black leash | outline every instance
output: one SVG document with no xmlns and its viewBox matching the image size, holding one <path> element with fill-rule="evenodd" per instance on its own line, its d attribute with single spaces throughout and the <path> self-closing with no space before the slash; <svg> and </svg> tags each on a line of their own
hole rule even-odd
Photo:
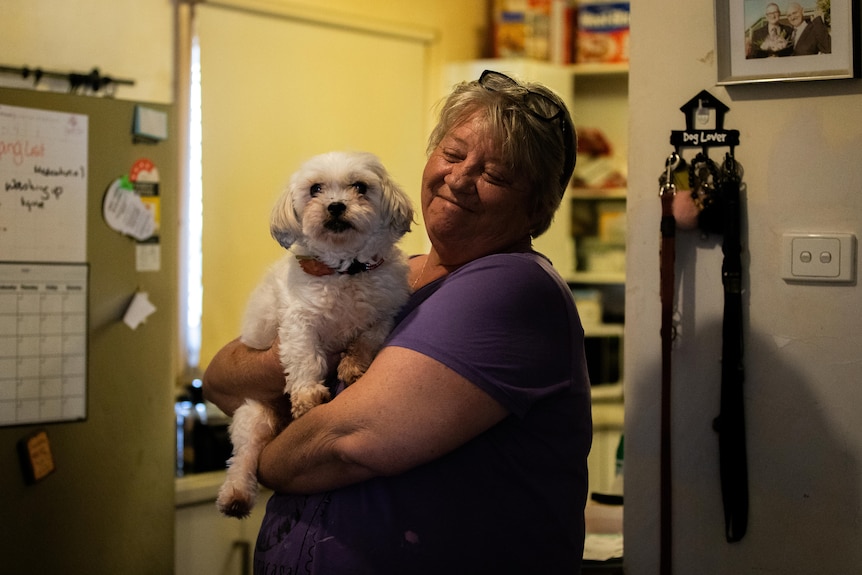
<svg viewBox="0 0 862 575">
<path fill-rule="evenodd" d="M 724 289 L 724 306 L 722 340 L 721 385 L 720 413 L 714 422 L 714 428 L 719 435 L 720 473 L 725 521 L 726 538 L 728 542 L 739 542 L 746 533 L 748 520 L 749 500 L 743 390 L 744 376 L 742 320 L 742 278 L 740 224 L 740 203 L 741 169 L 731 154 L 727 154 L 721 172 L 720 189 L 724 204 L 725 220 L 723 246 L 722 282 Z"/>
<path fill-rule="evenodd" d="M 722 280 L 724 296 L 721 373 L 720 412 L 712 424 L 719 435 L 720 476 L 725 520 L 725 534 L 728 542 L 740 542 L 747 530 L 749 502 L 743 387 L 744 380 L 742 318 L 742 279 L 740 207 L 741 167 L 729 152 L 720 168 L 703 153 L 697 155 L 685 171 L 685 161 L 675 151 L 667 158 L 665 171 L 660 178 L 660 195 L 662 206 L 660 259 L 661 337 L 662 342 L 660 532 L 660 575 L 670 575 L 672 571 L 672 483 L 671 414 L 672 348 L 675 332 L 673 317 L 675 278 L 675 241 L 677 225 L 673 207 L 679 187 L 692 187 L 691 195 L 697 208 L 697 226 L 702 232 L 723 234 Z"/>
<path fill-rule="evenodd" d="M 727 153 L 720 168 L 703 153 L 699 153 L 691 163 L 690 178 L 695 202 L 699 205 L 698 226 L 703 232 L 723 234 L 722 250 L 723 254 L 722 275 L 724 302 L 722 337 L 720 411 L 713 424 L 714 429 L 719 435 L 719 451 L 720 475 L 725 522 L 725 535 L 728 542 L 736 542 L 742 539 L 747 529 L 749 502 L 743 387 L 744 380 L 742 318 L 742 284 L 740 198 L 742 169 L 731 153 Z"/>
</svg>

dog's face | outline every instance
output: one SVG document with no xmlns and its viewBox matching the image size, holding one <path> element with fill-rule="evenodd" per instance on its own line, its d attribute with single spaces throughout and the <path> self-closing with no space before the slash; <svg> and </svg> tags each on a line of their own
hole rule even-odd
<svg viewBox="0 0 862 575">
<path fill-rule="evenodd" d="M 287 249 L 297 241 L 316 251 L 330 251 L 357 252 L 368 247 L 370 241 L 382 241 L 393 243 L 410 229 L 413 218 L 413 211 L 408 197 L 393 181 L 377 157 L 366 152 L 331 152 L 311 158 L 295 173 L 273 209 L 271 223 L 272 236 Z"/>
</svg>

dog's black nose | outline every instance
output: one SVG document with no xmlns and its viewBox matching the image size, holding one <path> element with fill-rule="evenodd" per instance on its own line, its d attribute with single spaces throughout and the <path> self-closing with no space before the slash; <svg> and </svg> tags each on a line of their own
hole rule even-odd
<svg viewBox="0 0 862 575">
<path fill-rule="evenodd" d="M 330 214 L 337 217 L 344 213 L 346 209 L 346 205 L 341 202 L 334 202 L 329 204 L 327 208 Z"/>
</svg>

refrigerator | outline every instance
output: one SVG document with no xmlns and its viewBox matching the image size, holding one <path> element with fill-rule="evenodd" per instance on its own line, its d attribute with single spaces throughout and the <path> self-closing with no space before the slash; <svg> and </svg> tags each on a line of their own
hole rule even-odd
<svg viewBox="0 0 862 575">
<path fill-rule="evenodd" d="M 35 573 L 106 574 L 169 573 L 173 570 L 175 438 L 174 383 L 178 368 L 178 149 L 173 106 L 32 90 L 0 89 L 0 148 L 0 260 L 7 275 L 0 279 L 0 297 L 27 287 L 26 273 L 71 272 L 82 307 L 62 311 L 36 319 L 6 305 L 0 318 L 0 435 L 0 572 L 17 575 Z M 14 172 L 15 160 L 30 161 L 55 143 L 56 136 L 42 132 L 41 120 L 56 113 L 66 116 L 72 136 L 68 165 L 38 165 L 32 178 Z M 79 328 L 57 347 L 61 360 L 45 355 L 35 364 L 22 352 L 27 321 L 34 325 L 54 322 Z M 130 213 L 105 208 L 114 196 L 142 202 L 151 218 L 149 233 L 134 230 L 136 224 L 118 220 Z M 29 252 L 29 244 L 41 245 L 48 236 L 58 242 L 47 249 L 61 260 L 59 267 L 44 261 L 45 250 Z M 25 382 L 26 364 L 54 374 L 52 386 L 36 377 Z M 68 376 L 50 371 L 58 361 L 79 371 Z M 141 121 L 160 127 L 155 135 L 136 130 Z M 10 121 L 10 116 L 25 115 L 25 130 Z M 59 177 L 69 182 L 67 186 L 41 183 Z M 144 305 L 140 314 L 129 313 L 133 303 Z M 53 403 L 51 393 L 69 394 Z M 32 341 L 45 346 L 46 336 Z M 33 389 L 45 396 L 33 400 Z M 72 187 L 82 188 L 75 198 Z"/>
</svg>

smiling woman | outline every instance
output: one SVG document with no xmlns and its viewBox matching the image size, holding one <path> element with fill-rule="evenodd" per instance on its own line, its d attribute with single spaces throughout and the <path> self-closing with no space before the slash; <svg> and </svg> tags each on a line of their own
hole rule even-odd
<svg viewBox="0 0 862 575">
<path fill-rule="evenodd" d="M 591 441 L 590 389 L 584 351 L 584 334 L 569 287 L 545 257 L 532 249 L 531 240 L 542 233 L 566 190 L 576 150 L 571 120 L 562 99 L 543 86 L 506 79 L 491 90 L 476 80 L 458 84 L 443 105 L 438 126 L 429 139 L 429 154 L 422 180 L 422 208 L 431 245 L 430 253 L 410 260 L 411 295 L 395 319 L 394 328 L 364 374 L 350 384 L 338 371 L 328 383 L 333 398 L 299 416 L 262 449 L 257 479 L 274 490 L 257 542 L 254 562 L 259 571 L 364 575 L 460 573 L 523 574 L 540 569 L 545 575 L 578 573 L 584 544 L 584 508 L 587 492 L 587 458 Z M 205 396 L 229 411 L 243 397 L 272 402 L 283 401 L 283 370 L 271 359 L 288 345 L 283 337 L 263 352 L 233 340 L 212 359 L 204 378 Z M 542 142 L 551 169 L 536 170 L 531 151 Z M 541 94 L 549 106 L 538 114 L 527 94 Z"/>
</svg>

